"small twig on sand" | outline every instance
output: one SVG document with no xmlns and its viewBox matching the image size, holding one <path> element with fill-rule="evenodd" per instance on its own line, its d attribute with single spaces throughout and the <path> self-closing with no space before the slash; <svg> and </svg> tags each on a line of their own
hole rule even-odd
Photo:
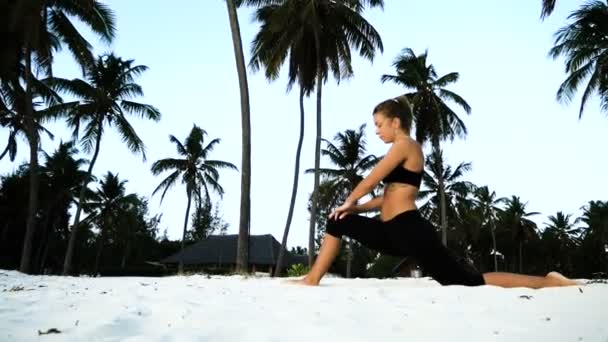
<svg viewBox="0 0 608 342">
<path fill-rule="evenodd" d="M 41 335 L 54 334 L 58 334 L 62 332 L 55 328 L 50 328 L 52 329 L 49 329 L 45 332 L 38 330 L 38 334 Z"/>
</svg>

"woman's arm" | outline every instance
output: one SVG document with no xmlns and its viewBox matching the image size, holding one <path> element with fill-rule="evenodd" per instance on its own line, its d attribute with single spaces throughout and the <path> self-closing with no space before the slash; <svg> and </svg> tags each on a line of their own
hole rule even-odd
<svg viewBox="0 0 608 342">
<path fill-rule="evenodd" d="M 383 201 L 383 195 L 376 197 L 367 202 L 362 204 L 355 207 L 355 211 L 359 213 L 363 213 L 376 210 L 377 209 L 381 208 Z"/>
<path fill-rule="evenodd" d="M 395 142 L 391 147 L 385 157 L 375 166 L 367 177 L 366 177 L 358 184 L 345 201 L 345 203 L 350 203 L 351 205 L 355 203 L 361 198 L 373 190 L 382 180 L 387 175 L 395 168 L 399 166 L 406 157 L 408 144 L 407 142 Z"/>
</svg>

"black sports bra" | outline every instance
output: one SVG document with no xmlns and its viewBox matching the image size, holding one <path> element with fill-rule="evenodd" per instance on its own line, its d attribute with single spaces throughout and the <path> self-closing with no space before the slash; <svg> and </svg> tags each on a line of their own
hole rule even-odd
<svg viewBox="0 0 608 342">
<path fill-rule="evenodd" d="M 393 183 L 403 183 L 412 185 L 419 188 L 421 183 L 422 177 L 422 171 L 416 172 L 406 169 L 402 166 L 398 166 L 390 172 L 383 180 L 384 184 Z"/>
</svg>

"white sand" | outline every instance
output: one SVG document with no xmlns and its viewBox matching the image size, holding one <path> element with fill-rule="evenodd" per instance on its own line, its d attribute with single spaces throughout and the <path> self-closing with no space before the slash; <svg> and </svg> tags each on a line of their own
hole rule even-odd
<svg viewBox="0 0 608 342">
<path fill-rule="evenodd" d="M 325 278 L 320 287 L 312 288 L 285 284 L 283 279 L 271 279 L 263 277 L 218 277 L 194 276 L 153 278 L 133 277 L 99 278 L 44 276 L 27 276 L 17 272 L 0 270 L 0 341 L 286 341 L 535 341 L 608 341 L 608 284 L 591 284 L 579 287 L 537 289 L 505 289 L 489 286 L 472 288 L 460 286 L 443 287 L 429 279 L 392 279 L 388 280 Z M 38 331 L 46 332 L 53 328 L 59 330 L 58 334 L 39 335 Z"/>
</svg>

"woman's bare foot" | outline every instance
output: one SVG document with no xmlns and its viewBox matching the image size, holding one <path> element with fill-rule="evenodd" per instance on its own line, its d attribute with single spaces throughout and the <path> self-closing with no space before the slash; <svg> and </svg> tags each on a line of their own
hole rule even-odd
<svg viewBox="0 0 608 342">
<path fill-rule="evenodd" d="M 580 283 L 568 278 L 564 276 L 558 272 L 550 272 L 544 277 L 548 280 L 550 284 L 549 286 L 568 286 L 581 285 Z"/>
<path fill-rule="evenodd" d="M 313 286 L 317 286 L 319 285 L 319 281 L 315 281 L 310 278 L 311 277 L 306 276 L 303 278 L 299 279 L 295 279 L 287 280 L 287 283 L 297 285 Z"/>
</svg>

